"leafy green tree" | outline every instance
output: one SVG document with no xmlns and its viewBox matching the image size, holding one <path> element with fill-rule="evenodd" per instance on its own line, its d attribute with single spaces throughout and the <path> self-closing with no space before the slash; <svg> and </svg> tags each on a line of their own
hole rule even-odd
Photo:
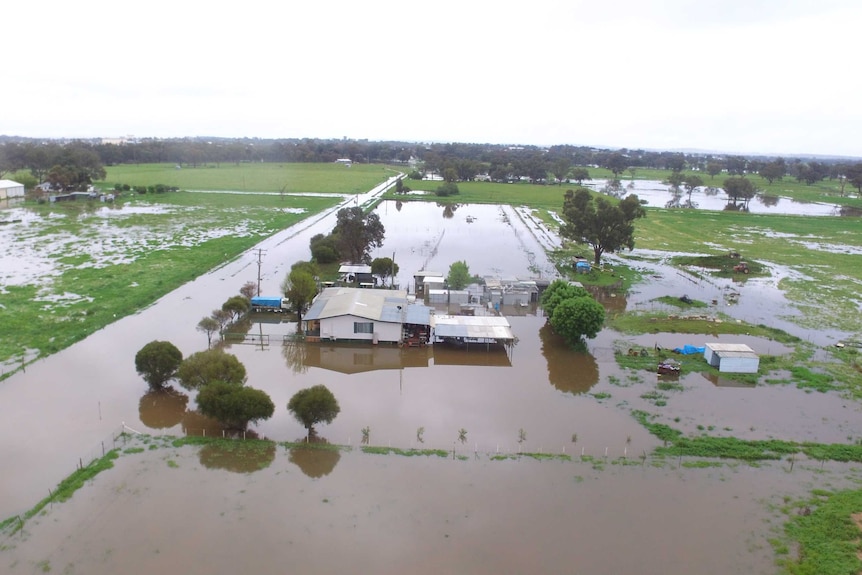
<svg viewBox="0 0 862 575">
<path fill-rule="evenodd" d="M 776 180 L 780 181 L 786 173 L 786 166 L 784 160 L 780 159 L 766 164 L 762 167 L 758 174 L 766 180 L 770 185 Z"/>
<path fill-rule="evenodd" d="M 217 309 L 212 311 L 211 315 L 212 319 L 218 323 L 220 331 L 223 331 L 228 324 L 229 324 L 231 320 L 231 316 L 230 312 L 221 309 Z"/>
<path fill-rule="evenodd" d="M 385 285 L 387 278 L 396 276 L 399 271 L 399 266 L 390 257 L 385 257 L 381 258 L 375 258 L 371 264 L 371 273 L 381 278 L 382 284 Z"/>
<path fill-rule="evenodd" d="M 730 177 L 725 179 L 723 187 L 731 202 L 736 203 L 740 200 L 747 203 L 750 199 L 754 197 L 757 191 L 753 183 L 745 177 Z"/>
<path fill-rule="evenodd" d="M 329 234 L 330 235 L 317 234 L 310 239 L 310 249 L 313 260 L 321 264 L 337 262 L 340 257 L 337 235 Z"/>
<path fill-rule="evenodd" d="M 194 353 L 182 361 L 177 371 L 177 378 L 181 386 L 189 390 L 198 389 L 214 381 L 219 381 L 242 386 L 246 380 L 246 369 L 236 356 L 227 353 L 218 348 Z"/>
<path fill-rule="evenodd" d="M 675 171 L 668 175 L 667 181 L 668 185 L 670 185 L 672 190 L 676 191 L 676 193 L 679 193 L 679 189 L 683 182 L 684 178 L 683 174 Z"/>
<path fill-rule="evenodd" d="M 688 199 L 689 207 L 691 207 L 691 196 L 694 190 L 699 187 L 704 185 L 704 181 L 699 175 L 693 174 L 688 174 L 683 177 L 682 183 L 688 195 Z"/>
<path fill-rule="evenodd" d="M 138 351 L 135 357 L 135 365 L 137 373 L 142 376 L 152 390 L 161 390 L 166 383 L 174 377 L 183 359 L 182 352 L 170 342 L 154 340 L 150 342 Z"/>
<path fill-rule="evenodd" d="M 846 178 L 849 183 L 856 188 L 859 193 L 862 194 L 862 163 L 857 163 L 846 166 L 845 173 Z"/>
<path fill-rule="evenodd" d="M 286 407 L 302 425 L 312 433 L 314 425 L 322 422 L 329 423 L 341 412 L 338 402 L 332 393 L 326 386 L 319 384 L 308 388 L 302 389 L 294 394 Z"/>
<path fill-rule="evenodd" d="M 434 192 L 436 196 L 441 197 L 447 197 L 452 195 L 456 195 L 460 193 L 458 186 L 453 182 L 445 182 L 445 183 L 437 187 Z"/>
<path fill-rule="evenodd" d="M 562 301 L 582 297 L 591 297 L 588 291 L 582 287 L 574 285 L 563 279 L 556 279 L 545 290 L 542 295 L 541 304 L 548 318 L 552 317 L 555 309 Z"/>
<path fill-rule="evenodd" d="M 337 221 L 333 233 L 337 238 L 339 253 L 354 263 L 366 262 L 370 261 L 370 251 L 372 247 L 381 247 L 385 236 L 385 229 L 377 214 L 373 212 L 366 214 L 359 206 L 348 208 L 342 208 L 337 213 Z"/>
<path fill-rule="evenodd" d="M 197 325 L 196 329 L 201 332 L 206 334 L 208 341 L 208 348 L 210 348 L 212 343 L 212 335 L 220 329 L 220 323 L 211 317 L 203 317 Z"/>
<path fill-rule="evenodd" d="M 583 341 L 583 338 L 595 338 L 603 326 L 605 317 L 605 311 L 602 305 L 597 302 L 591 297 L 578 297 L 563 300 L 555 309 L 550 319 L 551 325 L 555 332 L 561 336 L 571 345 L 575 345 Z"/>
<path fill-rule="evenodd" d="M 601 197 L 594 198 L 588 190 L 581 189 L 576 192 L 569 190 L 564 195 L 563 215 L 564 223 L 561 229 L 561 235 L 576 242 L 589 244 L 594 251 L 594 264 L 599 265 L 603 253 L 607 252 L 612 253 L 623 248 L 633 249 L 634 245 L 634 220 L 644 217 L 646 213 L 636 195 L 630 195 L 616 205 Z"/>
<path fill-rule="evenodd" d="M 222 310 L 229 313 L 232 321 L 234 321 L 239 317 L 246 313 L 250 310 L 251 304 L 250 300 L 244 296 L 240 295 L 231 297 L 223 303 Z"/>
<path fill-rule="evenodd" d="M 254 388 L 218 381 L 213 381 L 202 387 L 199 392 L 197 398 L 198 410 L 203 414 L 217 420 L 226 427 L 232 429 L 244 429 L 251 423 L 270 418 L 274 414 L 275 406 L 268 394 L 263 391 Z"/>
<path fill-rule="evenodd" d="M 680 173 L 684 169 L 686 165 L 685 156 L 680 153 L 670 155 L 670 156 L 665 159 L 665 164 L 668 169 L 675 173 Z"/>
<path fill-rule="evenodd" d="M 282 283 L 281 287 L 285 297 L 289 300 L 291 309 L 297 314 L 299 323 L 301 323 L 303 314 L 308 308 L 318 292 L 318 284 L 315 278 L 308 270 L 301 267 L 298 267 L 291 270 Z"/>
<path fill-rule="evenodd" d="M 707 163 L 706 170 L 712 179 L 722 171 L 723 167 L 721 163 L 713 161 Z"/>
<path fill-rule="evenodd" d="M 447 278 L 449 288 L 457 290 L 463 289 L 470 282 L 471 278 L 468 266 L 465 261 L 457 261 L 451 264 Z"/>
<path fill-rule="evenodd" d="M 570 177 L 571 179 L 576 181 L 578 185 L 581 185 L 584 180 L 591 180 L 589 172 L 586 168 L 582 167 L 576 167 L 571 170 Z"/>
<path fill-rule="evenodd" d="M 613 153 L 606 159 L 605 167 L 613 173 L 615 179 L 618 179 L 620 174 L 628 167 L 628 161 L 626 157 L 620 153 Z"/>
<path fill-rule="evenodd" d="M 571 166 L 569 158 L 562 157 L 557 159 L 552 163 L 551 170 L 559 185 L 561 186 L 563 182 L 567 177 Z"/>
</svg>

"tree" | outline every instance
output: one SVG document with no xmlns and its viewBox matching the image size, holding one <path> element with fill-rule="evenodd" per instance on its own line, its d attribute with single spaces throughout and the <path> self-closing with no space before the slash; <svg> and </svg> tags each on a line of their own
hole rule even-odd
<svg viewBox="0 0 862 575">
<path fill-rule="evenodd" d="M 847 165 L 845 172 L 846 178 L 849 183 L 856 188 L 859 193 L 862 194 L 862 163 Z"/>
<path fill-rule="evenodd" d="M 686 165 L 685 156 L 680 153 L 676 153 L 678 154 L 673 154 L 666 158 L 665 163 L 666 167 L 672 171 L 672 172 L 679 173 L 684 169 Z"/>
<path fill-rule="evenodd" d="M 602 197 L 594 198 L 588 190 L 581 189 L 576 192 L 569 190 L 564 195 L 563 215 L 564 223 L 561 229 L 561 235 L 578 243 L 587 243 L 594 249 L 594 265 L 599 265 L 603 253 L 607 252 L 612 253 L 625 247 L 631 250 L 634 246 L 634 220 L 645 216 L 646 212 L 641 205 L 637 195 L 630 195 L 615 205 Z"/>
<path fill-rule="evenodd" d="M 786 171 L 786 167 L 783 159 L 765 164 L 759 172 L 759 175 L 765 179 L 771 185 L 774 181 L 782 179 Z"/>
<path fill-rule="evenodd" d="M 218 323 L 219 327 L 219 331 L 223 331 L 230 322 L 231 316 L 230 312 L 221 309 L 217 309 L 212 311 L 211 315 L 212 319 Z"/>
<path fill-rule="evenodd" d="M 691 196 L 694 190 L 699 187 L 704 185 L 704 181 L 699 175 L 693 174 L 688 174 L 683 177 L 682 183 L 688 195 L 688 203 L 691 208 Z"/>
<path fill-rule="evenodd" d="M 252 281 L 247 281 L 239 290 L 240 294 L 249 300 L 256 295 L 260 295 L 258 292 L 258 288 L 256 282 Z"/>
<path fill-rule="evenodd" d="M 447 278 L 449 288 L 457 290 L 463 289 L 470 282 L 471 278 L 468 266 L 465 261 L 457 261 L 451 264 Z"/>
<path fill-rule="evenodd" d="M 167 382 L 174 377 L 183 359 L 181 351 L 170 342 L 154 340 L 146 345 L 138 351 L 135 357 L 136 372 L 143 377 L 153 391 L 162 389 Z"/>
<path fill-rule="evenodd" d="M 287 408 L 300 423 L 311 433 L 315 424 L 323 422 L 330 423 L 340 412 L 339 404 L 330 390 L 323 385 L 319 384 L 308 388 L 302 389 L 293 395 L 288 403 Z"/>
<path fill-rule="evenodd" d="M 558 158 L 552 163 L 551 170 L 557 181 L 558 185 L 561 185 L 568 175 L 570 167 L 570 162 L 568 158 Z"/>
<path fill-rule="evenodd" d="M 436 188 L 434 192 L 436 196 L 441 197 L 447 197 L 453 195 L 458 195 L 460 192 L 458 186 L 453 182 L 445 182 Z"/>
<path fill-rule="evenodd" d="M 364 213 L 362 208 L 358 207 L 342 208 L 337 213 L 337 222 L 332 234 L 337 235 L 339 251 L 342 256 L 347 258 L 353 263 L 370 262 L 370 248 L 382 246 L 385 235 L 385 229 L 376 213 Z"/>
<path fill-rule="evenodd" d="M 214 381 L 219 381 L 242 386 L 246 380 L 246 369 L 236 356 L 227 353 L 219 349 L 213 349 L 194 353 L 182 361 L 177 371 L 177 378 L 181 386 L 189 390 L 198 389 Z"/>
<path fill-rule="evenodd" d="M 607 158 L 605 167 L 613 173 L 615 179 L 618 179 L 620 174 L 628 167 L 628 161 L 626 157 L 619 153 L 613 153 Z"/>
<path fill-rule="evenodd" d="M 722 165 L 718 162 L 711 161 L 707 163 L 706 170 L 712 179 L 722 171 Z"/>
<path fill-rule="evenodd" d="M 603 325 L 605 317 L 605 311 L 602 305 L 597 302 L 591 297 L 578 297 L 563 300 L 556 308 L 550 319 L 551 325 L 555 332 L 560 335 L 571 345 L 575 345 L 583 341 L 583 338 L 595 338 Z"/>
<path fill-rule="evenodd" d="M 291 309 L 298 315 L 298 322 L 302 322 L 302 315 L 307 309 L 318 292 L 318 287 L 316 279 L 311 274 L 308 270 L 301 267 L 297 267 L 292 269 L 283 281 L 281 287 L 285 297 L 289 300 Z"/>
<path fill-rule="evenodd" d="M 393 278 L 399 273 L 399 266 L 390 257 L 385 257 L 381 258 L 375 258 L 371 264 L 371 273 L 380 277 L 383 285 L 385 285 L 387 277 L 391 277 Z"/>
<path fill-rule="evenodd" d="M 590 294 L 582 287 L 574 285 L 565 280 L 557 279 L 552 282 L 545 290 L 542 295 L 541 304 L 548 318 L 552 317 L 555 309 L 562 301 L 582 297 L 590 297 Z"/>
<path fill-rule="evenodd" d="M 679 193 L 679 188 L 682 184 L 684 180 L 684 175 L 679 172 L 674 171 L 667 177 L 667 182 L 671 187 L 671 191 L 676 191 L 674 192 Z"/>
<path fill-rule="evenodd" d="M 250 422 L 255 423 L 260 420 L 269 418 L 274 414 L 275 406 L 268 394 L 263 391 L 257 389 L 219 381 L 209 383 L 201 388 L 197 397 L 198 408 L 201 413 L 217 420 L 226 427 L 232 429 L 245 429 Z"/>
<path fill-rule="evenodd" d="M 313 260 L 321 264 L 332 263 L 339 260 L 339 255 L 338 239 L 335 235 L 329 234 L 330 235 L 317 234 L 310 239 L 310 249 Z"/>
<path fill-rule="evenodd" d="M 735 204 L 741 199 L 745 204 L 755 195 L 757 190 L 751 181 L 744 177 L 730 177 L 725 179 L 723 187 L 731 202 Z"/>
<path fill-rule="evenodd" d="M 208 348 L 211 348 L 212 339 L 212 335 L 219 330 L 221 324 L 211 317 L 203 317 L 197 325 L 197 330 L 206 334 L 208 341 Z"/>
<path fill-rule="evenodd" d="M 571 179 L 576 181 L 578 185 L 581 185 L 584 180 L 591 180 L 589 172 L 586 168 L 581 167 L 577 167 L 572 169 L 570 176 Z"/>
<path fill-rule="evenodd" d="M 249 311 L 251 306 L 250 299 L 240 295 L 231 297 L 223 303 L 222 310 L 229 313 L 232 321 L 236 320 L 236 319 Z"/>
</svg>

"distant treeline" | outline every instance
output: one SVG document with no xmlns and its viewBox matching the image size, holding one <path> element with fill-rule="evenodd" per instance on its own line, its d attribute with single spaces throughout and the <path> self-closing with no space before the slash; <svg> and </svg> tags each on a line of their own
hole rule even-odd
<svg viewBox="0 0 862 575">
<path fill-rule="evenodd" d="M 544 147 L 457 143 L 435 144 L 408 142 L 335 139 L 235 139 L 215 138 L 137 139 L 119 142 L 96 140 L 79 140 L 69 141 L 0 137 L 0 175 L 28 169 L 39 182 L 48 181 L 51 170 L 62 166 L 65 170 L 55 170 L 55 179 L 62 179 L 64 172 L 71 185 L 78 185 L 89 176 L 99 177 L 99 164 L 106 166 L 121 164 L 170 163 L 191 167 L 248 162 L 332 162 L 346 158 L 355 163 L 407 163 L 413 160 L 419 171 L 455 174 L 459 182 L 480 178 L 498 181 L 529 180 L 538 184 L 566 180 L 574 167 L 603 167 L 618 175 L 628 171 L 633 178 L 638 169 L 687 170 L 703 172 L 713 177 L 721 173 L 739 175 L 766 172 L 770 180 L 789 176 L 808 183 L 847 176 L 849 166 L 860 166 L 860 161 L 846 158 L 810 157 L 787 158 L 624 149 L 615 150 L 566 145 Z M 76 161 L 84 161 L 88 168 L 86 174 L 73 178 L 68 176 Z"/>
</svg>

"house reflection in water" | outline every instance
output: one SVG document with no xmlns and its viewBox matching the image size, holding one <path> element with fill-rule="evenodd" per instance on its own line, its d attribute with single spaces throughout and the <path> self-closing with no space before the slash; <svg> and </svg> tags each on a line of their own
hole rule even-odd
<svg viewBox="0 0 862 575">
<path fill-rule="evenodd" d="M 362 344 L 298 344 L 305 347 L 304 361 L 306 367 L 316 367 L 346 374 L 351 374 L 379 370 L 398 370 L 406 368 L 418 368 L 436 365 L 490 366 L 511 367 L 510 357 L 502 347 L 481 353 L 471 352 L 459 347 L 453 347 L 443 344 L 416 348 L 381 346 L 370 347 Z"/>
</svg>

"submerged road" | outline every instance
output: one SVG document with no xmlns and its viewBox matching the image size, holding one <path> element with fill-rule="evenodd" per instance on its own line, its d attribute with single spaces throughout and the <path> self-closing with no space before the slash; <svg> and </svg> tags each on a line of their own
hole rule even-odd
<svg viewBox="0 0 862 575">
<path fill-rule="evenodd" d="M 110 436 L 124 424 L 148 432 L 138 419 L 137 398 L 147 390 L 134 368 L 134 353 L 152 340 L 170 340 L 187 356 L 206 346 L 204 336 L 195 329 L 199 320 L 236 293 L 244 283 L 257 278 L 257 255 L 259 248 L 265 251 L 261 273 L 261 293 L 279 293 L 281 281 L 293 262 L 309 259 L 309 239 L 317 233 L 328 233 L 335 225 L 337 212 L 340 208 L 371 203 L 396 183 L 396 174 L 367 192 L 350 197 L 329 210 L 310 217 L 268 238 L 246 252 L 162 297 L 150 307 L 116 322 L 67 349 L 27 366 L 25 370 L 0 383 L 0 452 L 3 462 L 0 478 L 0 520 L 24 512 L 48 494 L 62 478 L 74 471 L 80 460 L 87 461 L 102 454 L 101 446 L 111 449 Z"/>
</svg>

